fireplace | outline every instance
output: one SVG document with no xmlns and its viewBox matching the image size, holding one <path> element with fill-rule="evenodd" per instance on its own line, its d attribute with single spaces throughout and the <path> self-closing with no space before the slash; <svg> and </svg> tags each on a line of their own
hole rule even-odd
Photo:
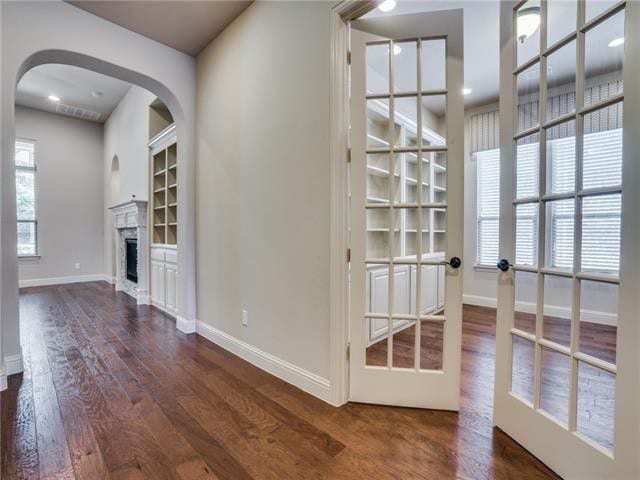
<svg viewBox="0 0 640 480">
<path fill-rule="evenodd" d="M 137 238 L 129 238 L 125 239 L 126 249 L 125 253 L 126 255 L 126 278 L 134 283 L 138 283 L 137 255 L 138 257 Z"/>
</svg>

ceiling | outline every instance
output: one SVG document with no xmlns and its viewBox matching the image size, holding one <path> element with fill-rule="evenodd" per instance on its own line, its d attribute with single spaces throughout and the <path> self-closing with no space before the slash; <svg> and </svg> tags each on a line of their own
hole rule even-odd
<svg viewBox="0 0 640 480">
<path fill-rule="evenodd" d="M 140 1 L 66 0 L 71 4 L 79 8 L 194 57 L 215 38 L 219 33 L 242 13 L 253 2 L 240 0 L 234 1 L 189 1 Z"/>
<path fill-rule="evenodd" d="M 498 101 L 499 78 L 499 2 L 486 0 L 448 1 L 444 0 L 422 1 L 405 1 L 399 0 L 396 7 L 386 14 L 375 8 L 363 18 L 370 18 L 424 12 L 462 8 L 464 12 L 464 86 L 471 89 L 471 93 L 465 96 L 465 106 L 470 107 Z M 587 73 L 594 75 L 612 68 L 612 64 L 619 63 L 623 49 L 615 50 L 607 47 L 609 41 L 623 35 L 624 25 L 620 14 L 592 31 L 586 37 L 587 65 Z M 556 85 L 572 80 L 575 75 L 575 45 L 565 47 L 548 58 L 548 79 Z M 575 2 L 555 2 L 557 10 L 550 13 L 549 35 L 555 41 L 565 36 L 572 28 L 571 22 L 566 19 L 575 18 Z M 537 53 L 538 34 L 533 34 L 518 49 L 519 60 L 527 60 Z M 617 0 L 591 0 L 587 5 L 586 17 L 590 19 L 611 6 Z M 406 60 L 404 50 L 395 57 L 399 70 Z M 529 76 L 529 84 L 534 82 L 538 75 Z M 533 0 L 524 5 L 539 4 L 539 0 Z"/>
<path fill-rule="evenodd" d="M 79 67 L 57 64 L 45 64 L 31 69 L 23 76 L 18 85 L 16 95 L 16 104 L 55 113 L 60 113 L 100 123 L 105 121 L 130 88 L 132 84 Z M 54 102 L 48 99 L 48 95 L 55 95 L 60 98 L 60 102 Z"/>
</svg>

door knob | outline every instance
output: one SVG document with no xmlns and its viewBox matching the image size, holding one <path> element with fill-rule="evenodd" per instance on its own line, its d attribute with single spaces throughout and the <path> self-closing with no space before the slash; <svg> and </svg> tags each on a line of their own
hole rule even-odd
<svg viewBox="0 0 640 480">
<path fill-rule="evenodd" d="M 448 261 L 445 261 L 442 263 L 450 266 L 455 269 L 459 268 L 462 264 L 462 260 L 459 257 L 455 256 Z"/>
<path fill-rule="evenodd" d="M 502 271 L 504 272 L 508 271 L 511 266 L 512 268 L 512 264 L 508 261 L 510 260 L 502 258 L 497 264 L 497 268 Z"/>
</svg>

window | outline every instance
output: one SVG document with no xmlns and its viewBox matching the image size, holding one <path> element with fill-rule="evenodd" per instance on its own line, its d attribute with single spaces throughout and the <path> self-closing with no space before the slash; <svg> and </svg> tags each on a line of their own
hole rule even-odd
<svg viewBox="0 0 640 480">
<path fill-rule="evenodd" d="M 35 144 L 28 141 L 20 140 L 15 143 L 16 187 L 17 222 L 17 250 L 18 256 L 35 256 L 38 254 L 37 243 L 37 222 L 36 199 L 36 175 L 35 152 Z"/>
<path fill-rule="evenodd" d="M 477 172 L 477 255 L 476 263 L 480 265 L 493 266 L 498 262 L 499 248 L 499 199 L 500 177 L 500 149 L 493 149 L 476 152 Z"/>
</svg>

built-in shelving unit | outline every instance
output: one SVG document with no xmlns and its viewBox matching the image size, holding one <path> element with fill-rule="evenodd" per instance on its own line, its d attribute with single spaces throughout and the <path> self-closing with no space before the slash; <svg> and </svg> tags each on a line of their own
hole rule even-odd
<svg viewBox="0 0 640 480">
<path fill-rule="evenodd" d="M 176 245 L 177 241 L 177 143 L 174 141 L 152 154 L 152 175 L 153 195 L 152 210 L 153 208 L 152 220 L 153 230 L 152 243 L 157 244 Z"/>
</svg>

